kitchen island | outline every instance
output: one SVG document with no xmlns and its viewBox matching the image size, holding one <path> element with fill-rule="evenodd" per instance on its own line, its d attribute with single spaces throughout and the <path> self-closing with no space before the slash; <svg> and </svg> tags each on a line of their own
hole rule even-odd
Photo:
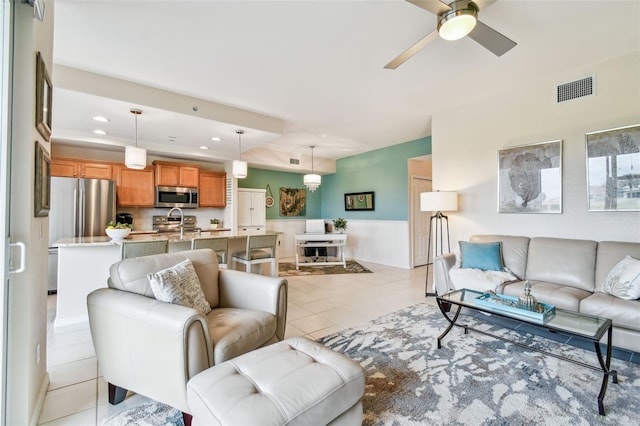
<svg viewBox="0 0 640 426">
<path fill-rule="evenodd" d="M 120 260 L 121 242 L 112 240 L 106 236 L 86 237 L 62 238 L 53 244 L 58 248 L 58 283 L 56 316 L 54 324 L 56 328 L 82 324 L 88 321 L 86 302 L 87 295 L 95 289 L 107 287 L 110 266 Z M 228 251 L 229 262 L 227 267 L 232 268 L 230 254 L 246 250 L 247 235 L 226 231 L 216 232 L 185 232 L 181 239 L 179 233 L 140 233 L 130 234 L 126 241 L 136 241 L 169 240 L 168 251 L 173 252 L 190 250 L 192 241 L 198 238 L 229 238 Z M 277 233 L 266 232 L 266 234 L 281 234 Z"/>
</svg>

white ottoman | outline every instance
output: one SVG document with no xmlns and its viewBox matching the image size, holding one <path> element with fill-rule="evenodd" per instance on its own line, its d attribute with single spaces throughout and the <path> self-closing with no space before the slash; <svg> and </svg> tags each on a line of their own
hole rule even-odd
<svg viewBox="0 0 640 426">
<path fill-rule="evenodd" d="M 365 384 L 364 371 L 360 365 L 345 356 L 308 339 L 299 337 L 286 340 L 245 354 L 210 368 L 194 376 L 187 384 L 187 397 L 193 420 L 193 425 L 237 425 L 241 426 L 256 425 L 362 425 L 362 402 Z"/>
</svg>

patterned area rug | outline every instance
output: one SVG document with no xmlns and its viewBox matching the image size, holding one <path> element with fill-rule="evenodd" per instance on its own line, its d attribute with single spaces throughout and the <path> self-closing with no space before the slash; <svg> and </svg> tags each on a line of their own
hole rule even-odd
<svg viewBox="0 0 640 426">
<path fill-rule="evenodd" d="M 454 328 L 444 340 L 442 349 L 437 349 L 436 338 L 447 325 L 438 308 L 425 304 L 418 304 L 387 315 L 364 325 L 322 338 L 319 342 L 354 359 L 366 369 L 366 383 L 363 425 L 555 425 L 627 425 L 638 424 L 637 406 L 640 393 L 640 366 L 612 358 L 612 367 L 618 371 L 619 384 L 610 383 L 604 401 L 606 416 L 598 415 L 597 401 L 602 375 L 597 372 L 471 331 L 465 336 L 460 328 Z M 596 362 L 595 353 L 532 335 L 513 331 L 469 317 L 463 317 L 465 322 L 480 329 L 523 342 L 592 364 Z M 133 425 L 183 425 L 179 411 L 158 403 L 139 406 L 113 416 L 103 423 L 108 426 Z"/>
<path fill-rule="evenodd" d="M 342 265 L 332 266 L 327 266 L 320 264 L 309 264 L 309 266 L 303 266 L 301 265 L 299 270 L 296 270 L 295 263 L 289 262 L 283 262 L 279 263 L 279 277 L 294 276 L 316 275 L 335 274 L 369 273 L 372 273 L 372 271 L 353 260 L 346 260 L 346 269 Z"/>
<path fill-rule="evenodd" d="M 446 327 L 446 322 L 437 308 L 426 304 L 418 304 L 380 318 L 366 325 L 322 338 L 320 342 L 337 351 L 344 353 L 361 364 L 366 369 L 366 389 L 364 399 L 364 425 L 413 425 L 436 424 L 459 425 L 553 425 L 638 424 L 637 406 L 640 393 L 640 366 L 612 358 L 612 367 L 618 371 L 619 384 L 609 383 L 604 401 L 606 416 L 598 415 L 597 399 L 603 375 L 595 371 L 471 331 L 466 335 L 456 326 L 443 341 L 443 347 L 438 350 L 436 338 Z M 597 364 L 595 353 L 528 334 L 509 330 L 465 316 L 462 320 L 479 329 L 544 348 L 593 365 Z"/>
</svg>

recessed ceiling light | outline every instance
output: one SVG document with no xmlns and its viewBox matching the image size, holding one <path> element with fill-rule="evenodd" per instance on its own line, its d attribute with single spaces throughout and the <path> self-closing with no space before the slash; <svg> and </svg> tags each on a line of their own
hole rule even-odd
<svg viewBox="0 0 640 426">
<path fill-rule="evenodd" d="M 107 122 L 111 121 L 107 118 L 102 116 L 97 116 L 93 117 L 93 120 L 100 122 Z"/>
<path fill-rule="evenodd" d="M 95 134 L 102 135 L 106 135 L 107 133 L 106 131 L 97 129 L 92 132 Z"/>
<path fill-rule="evenodd" d="M 219 137 L 212 137 L 211 140 L 217 142 L 221 142 L 223 139 Z"/>
<path fill-rule="evenodd" d="M 210 149 L 206 146 L 200 146 L 200 149 L 206 150 Z"/>
</svg>

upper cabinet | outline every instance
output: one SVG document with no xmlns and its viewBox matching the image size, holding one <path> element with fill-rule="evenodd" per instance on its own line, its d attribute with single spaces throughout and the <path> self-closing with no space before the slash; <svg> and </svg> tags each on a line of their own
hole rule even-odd
<svg viewBox="0 0 640 426">
<path fill-rule="evenodd" d="M 171 162 L 159 161 L 155 160 L 153 164 L 155 167 L 155 182 L 157 186 L 173 186 L 192 187 L 197 188 L 199 184 L 199 166 L 195 165 L 190 165 Z"/>
<path fill-rule="evenodd" d="M 65 158 L 53 158 L 51 161 L 51 176 L 66 177 L 88 178 L 97 179 L 114 179 L 113 166 L 111 163 L 92 160 L 85 160 Z"/>
<path fill-rule="evenodd" d="M 116 172 L 116 192 L 117 206 L 136 207 L 155 207 L 155 189 L 154 182 L 155 168 L 151 166 L 141 170 L 127 168 L 124 166 L 115 166 Z"/>
<path fill-rule="evenodd" d="M 200 171 L 199 180 L 199 207 L 226 207 L 226 172 Z"/>
</svg>

